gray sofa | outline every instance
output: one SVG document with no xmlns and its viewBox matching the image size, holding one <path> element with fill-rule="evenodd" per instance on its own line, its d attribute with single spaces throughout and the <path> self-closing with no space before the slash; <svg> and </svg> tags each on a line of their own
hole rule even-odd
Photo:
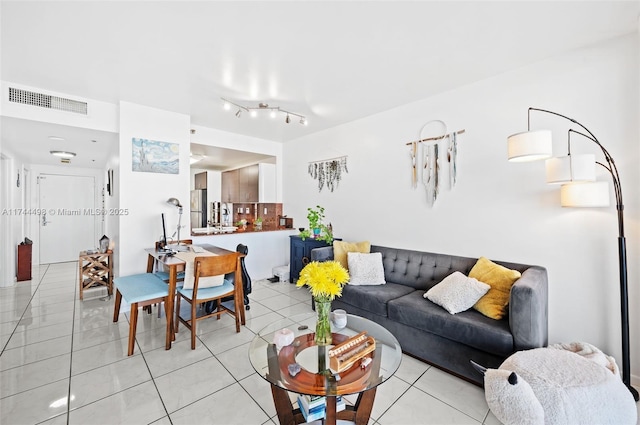
<svg viewBox="0 0 640 425">
<path fill-rule="evenodd" d="M 494 261 L 503 266 L 520 271 L 523 276 L 513 284 L 510 296 L 509 313 L 503 320 L 491 319 L 472 309 L 454 315 L 423 297 L 424 293 L 454 271 L 460 271 L 467 276 L 478 259 L 371 245 L 371 252 L 378 252 L 382 254 L 386 285 L 364 286 L 345 285 L 342 296 L 333 300 L 332 309 L 340 308 L 379 323 L 395 335 L 404 352 L 481 386 L 484 378 L 470 365 L 470 359 L 489 368 L 496 368 L 508 357 L 516 351 L 546 346 L 548 342 L 548 286 L 546 269 L 536 266 Z M 324 247 L 311 250 L 311 261 L 325 261 L 333 259 L 333 247 Z"/>
</svg>

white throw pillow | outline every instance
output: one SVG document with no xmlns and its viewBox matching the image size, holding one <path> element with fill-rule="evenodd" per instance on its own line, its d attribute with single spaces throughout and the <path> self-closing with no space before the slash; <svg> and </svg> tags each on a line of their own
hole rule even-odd
<svg viewBox="0 0 640 425">
<path fill-rule="evenodd" d="M 487 284 L 466 276 L 463 273 L 456 271 L 444 279 L 426 292 L 423 296 L 436 304 L 440 305 L 450 313 L 455 314 L 469 309 L 483 296 L 488 292 L 491 287 Z"/>
<path fill-rule="evenodd" d="M 347 256 L 350 279 L 349 284 L 352 285 L 376 285 L 385 284 L 384 270 L 382 260 L 382 255 L 380 252 L 370 253 L 347 252 Z"/>
</svg>

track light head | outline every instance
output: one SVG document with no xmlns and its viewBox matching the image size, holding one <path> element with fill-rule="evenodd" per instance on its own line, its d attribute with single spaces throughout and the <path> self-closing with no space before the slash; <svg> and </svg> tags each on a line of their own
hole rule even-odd
<svg viewBox="0 0 640 425">
<path fill-rule="evenodd" d="M 243 110 L 239 109 L 238 110 L 235 114 L 236 117 L 239 118 L 241 117 L 242 111 Z"/>
<path fill-rule="evenodd" d="M 300 124 L 305 125 L 305 126 L 308 125 L 307 121 L 305 117 L 301 117 L 300 120 Z"/>
<path fill-rule="evenodd" d="M 285 120 L 285 121 L 287 124 L 290 123 L 290 118 L 289 114 L 287 114 Z"/>
</svg>

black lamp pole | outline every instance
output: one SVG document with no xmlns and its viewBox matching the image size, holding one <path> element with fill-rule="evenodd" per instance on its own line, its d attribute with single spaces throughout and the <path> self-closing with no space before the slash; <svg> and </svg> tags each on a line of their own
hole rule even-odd
<svg viewBox="0 0 640 425">
<path fill-rule="evenodd" d="M 626 242 L 624 234 L 624 221 L 623 212 L 624 208 L 622 196 L 621 184 L 619 174 L 613 158 L 609 153 L 591 132 L 583 125 L 574 119 L 552 111 L 530 107 L 528 112 L 535 111 L 544 112 L 564 118 L 579 126 L 586 131 L 589 135 L 573 130 L 568 130 L 583 136 L 597 144 L 603 153 L 607 164 L 596 162 L 607 170 L 611 175 L 615 192 L 619 234 L 618 235 L 618 245 L 621 309 L 622 354 L 622 380 L 634 397 L 635 401 L 639 401 L 639 395 L 637 390 L 631 386 L 630 377 L 629 317 L 628 301 L 627 265 L 626 246 Z M 529 127 L 530 121 L 528 116 L 528 125 Z"/>
</svg>

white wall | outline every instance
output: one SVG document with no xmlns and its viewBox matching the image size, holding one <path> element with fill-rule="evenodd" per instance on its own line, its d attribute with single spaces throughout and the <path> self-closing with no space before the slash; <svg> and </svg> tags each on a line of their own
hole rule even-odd
<svg viewBox="0 0 640 425">
<path fill-rule="evenodd" d="M 169 236 L 176 228 L 178 221 L 178 209 L 165 202 L 171 197 L 178 198 L 184 207 L 182 222 L 181 238 L 188 237 L 190 228 L 189 197 L 189 185 L 190 120 L 189 116 L 126 102 L 120 102 L 120 124 L 119 163 L 116 190 L 117 201 L 120 209 L 128 213 L 120 216 L 117 246 L 114 251 L 116 258 L 115 276 L 146 272 L 147 255 L 143 249 L 152 247 L 162 234 L 161 213 L 165 213 L 167 232 Z M 179 144 L 179 174 L 169 174 L 138 172 L 132 172 L 132 137 Z"/>
<path fill-rule="evenodd" d="M 119 145 L 114 145 L 109 153 L 103 172 L 103 176 L 105 176 L 105 181 L 103 185 L 104 189 L 104 206 L 106 211 L 117 211 L 120 207 L 119 199 L 120 187 L 120 168 Z M 114 214 L 106 214 L 104 217 L 104 234 L 108 236 L 111 242 L 120 246 L 120 235 L 119 216 Z M 113 170 L 113 179 L 111 183 L 112 187 L 112 194 L 109 196 L 107 189 L 107 174 L 109 170 Z"/>
<path fill-rule="evenodd" d="M 506 137 L 513 133 L 526 130 L 528 106 L 552 110 L 576 119 L 590 129 L 616 159 L 624 189 L 629 268 L 632 374 L 640 375 L 640 329 L 638 325 L 640 285 L 640 191 L 638 127 L 639 59 L 638 38 L 635 34 L 555 57 L 531 66 L 290 142 L 284 146 L 284 213 L 295 218 L 299 225 L 306 224 L 306 207 L 323 205 L 336 236 L 350 241 L 367 240 L 380 245 L 533 264 L 545 266 L 549 274 L 550 342 L 587 341 L 614 355 L 621 365 L 620 316 L 618 281 L 617 226 L 615 209 L 562 209 L 559 205 L 559 188 L 545 184 L 544 162 L 511 163 L 506 160 Z M 452 191 L 443 190 L 434 207 L 428 208 L 423 188 L 411 189 L 409 147 L 404 144 L 417 139 L 420 128 L 431 119 L 443 119 L 451 130 L 467 130 L 459 139 L 458 183 Z M 307 175 L 307 162 L 338 156 L 348 155 L 348 172 L 334 192 L 318 192 L 317 182 Z M 554 132 L 554 154 L 566 155 L 566 133 L 571 122 L 541 113 L 532 115 L 532 128 L 550 127 Z M 573 140 L 573 152 L 598 152 L 589 141 Z M 611 181 L 601 170 L 598 180 Z"/>
</svg>

